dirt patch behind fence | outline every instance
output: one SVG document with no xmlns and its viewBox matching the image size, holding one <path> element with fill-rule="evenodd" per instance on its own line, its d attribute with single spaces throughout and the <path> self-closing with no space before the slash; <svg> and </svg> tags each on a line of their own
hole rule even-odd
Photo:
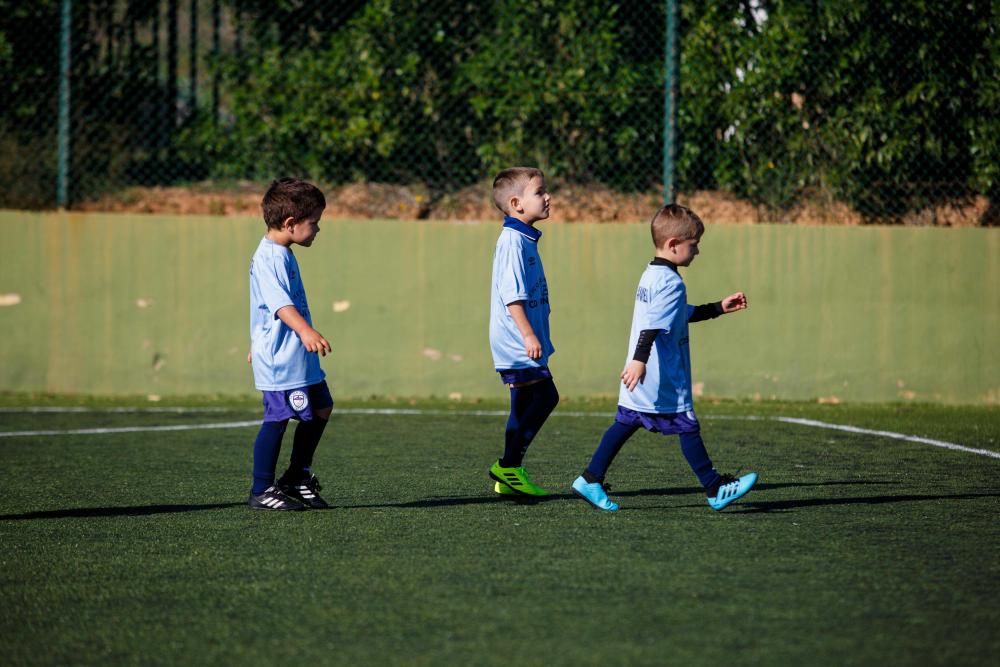
<svg viewBox="0 0 1000 667">
<path fill-rule="evenodd" d="M 981 226 L 1000 225 L 1000 215 L 987 197 L 980 196 L 961 204 L 944 204 L 911 213 L 900 220 L 867 220 L 843 203 L 818 200 L 802 202 L 787 210 L 773 211 L 721 191 L 695 191 L 678 195 L 678 202 L 691 208 L 707 223 L 751 224 L 764 223 L 853 225 L 879 223 L 931 226 Z M 370 183 L 356 183 L 324 189 L 328 205 L 323 217 L 353 219 L 418 219 L 468 221 L 487 221 L 496 219 L 500 214 L 493 205 L 488 182 L 434 197 L 425 187 Z M 80 202 L 74 210 L 89 211 L 207 215 L 260 215 L 260 199 L 267 185 L 249 182 L 222 185 L 206 182 L 184 187 L 134 187 L 98 200 Z M 556 184 L 551 185 L 553 197 L 551 222 L 646 222 L 662 203 L 662 192 L 621 193 L 600 185 Z"/>
</svg>

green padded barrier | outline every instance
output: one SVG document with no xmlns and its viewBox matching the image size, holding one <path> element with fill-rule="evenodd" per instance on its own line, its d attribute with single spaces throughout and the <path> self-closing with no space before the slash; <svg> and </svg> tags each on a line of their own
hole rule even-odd
<svg viewBox="0 0 1000 667">
<path fill-rule="evenodd" d="M 684 274 L 692 304 L 714 300 L 739 289 L 749 294 L 750 310 L 691 326 L 695 390 L 705 396 L 855 401 L 930 401 L 950 403 L 998 403 L 1000 390 L 1000 230 L 974 229 L 709 225 L 700 255 Z M 138 395 L 245 394 L 254 392 L 247 363 L 247 275 L 249 259 L 264 229 L 259 219 L 0 212 L 0 325 L 5 333 L 0 355 L 0 391 Z M 490 265 L 499 223 L 462 223 L 326 220 L 313 248 L 296 248 L 317 328 L 333 343 L 333 354 L 322 361 L 337 397 L 422 396 L 504 397 L 489 357 L 487 332 Z M 646 224 L 543 224 L 542 253 L 550 285 L 555 353 L 551 367 L 565 396 L 614 395 L 625 356 L 634 288 L 652 249 Z"/>
</svg>

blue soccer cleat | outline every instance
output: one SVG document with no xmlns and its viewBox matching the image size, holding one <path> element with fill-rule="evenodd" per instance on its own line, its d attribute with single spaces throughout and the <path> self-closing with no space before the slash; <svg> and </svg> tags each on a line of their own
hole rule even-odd
<svg viewBox="0 0 1000 667">
<path fill-rule="evenodd" d="M 600 483 L 588 483 L 584 477 L 580 476 L 572 483 L 572 489 L 575 494 L 588 502 L 595 508 L 604 511 L 612 512 L 619 510 L 619 505 L 610 500 L 606 492 L 606 488 Z"/>
<path fill-rule="evenodd" d="M 738 478 L 728 475 L 723 475 L 715 496 L 707 498 L 707 502 L 710 507 L 717 511 L 721 510 L 736 500 L 740 498 L 749 492 L 757 481 L 758 477 L 757 473 L 749 473 Z"/>
</svg>

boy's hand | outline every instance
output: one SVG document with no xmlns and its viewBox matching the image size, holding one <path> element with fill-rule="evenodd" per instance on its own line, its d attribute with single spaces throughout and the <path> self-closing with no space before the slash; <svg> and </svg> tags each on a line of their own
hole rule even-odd
<svg viewBox="0 0 1000 667">
<path fill-rule="evenodd" d="M 627 365 L 620 375 L 623 383 L 631 393 L 639 383 L 643 381 L 646 371 L 646 364 L 637 360 L 632 360 Z"/>
<path fill-rule="evenodd" d="M 252 364 L 252 350 L 248 352 L 247 358 L 247 362 L 248 364 Z"/>
<path fill-rule="evenodd" d="M 304 346 L 307 351 L 317 353 L 323 356 L 332 351 L 330 343 L 315 329 L 310 328 L 302 332 L 300 337 Z"/>
<path fill-rule="evenodd" d="M 528 320 L 523 301 L 518 301 L 507 304 L 507 308 L 523 339 L 526 353 L 530 359 L 539 359 L 542 355 L 542 347 L 540 341 L 534 332 Z"/>
<path fill-rule="evenodd" d="M 539 359 L 542 354 L 542 349 L 541 344 L 537 336 L 532 333 L 525 336 L 524 341 L 526 354 L 531 359 Z"/>
<path fill-rule="evenodd" d="M 742 292 L 737 292 L 721 300 L 721 305 L 722 309 L 725 314 L 748 308 L 748 302 L 744 293 Z"/>
</svg>

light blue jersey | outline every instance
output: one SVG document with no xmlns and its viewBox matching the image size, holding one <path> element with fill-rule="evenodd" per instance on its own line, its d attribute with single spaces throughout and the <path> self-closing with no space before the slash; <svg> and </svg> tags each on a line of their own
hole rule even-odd
<svg viewBox="0 0 1000 667">
<path fill-rule="evenodd" d="M 644 378 L 631 393 L 623 384 L 620 389 L 619 405 L 640 412 L 666 414 L 682 413 L 693 410 L 691 391 L 691 370 L 688 333 L 688 321 L 694 308 L 687 304 L 685 283 L 673 267 L 662 264 L 650 264 L 644 272 L 637 287 L 626 365 L 632 359 L 641 331 L 650 329 L 659 330 L 652 347 Z"/>
<path fill-rule="evenodd" d="M 311 327 L 312 321 L 297 261 L 290 249 L 265 238 L 261 241 L 251 261 L 250 272 L 250 332 L 252 351 L 252 365 L 256 388 L 261 391 L 281 391 L 300 388 L 322 381 L 325 377 L 317 354 L 308 352 L 297 334 L 277 317 L 277 312 L 281 307 L 294 306 Z"/>
<path fill-rule="evenodd" d="M 550 309 L 547 284 L 538 248 L 541 231 L 514 218 L 506 217 L 496 246 L 493 263 L 489 333 L 494 365 L 497 370 L 547 367 L 549 356 L 555 351 L 550 339 L 549 324 Z M 540 359 L 532 359 L 527 356 L 523 339 L 506 305 L 523 300 L 527 318 L 541 344 L 542 352 Z"/>
</svg>

